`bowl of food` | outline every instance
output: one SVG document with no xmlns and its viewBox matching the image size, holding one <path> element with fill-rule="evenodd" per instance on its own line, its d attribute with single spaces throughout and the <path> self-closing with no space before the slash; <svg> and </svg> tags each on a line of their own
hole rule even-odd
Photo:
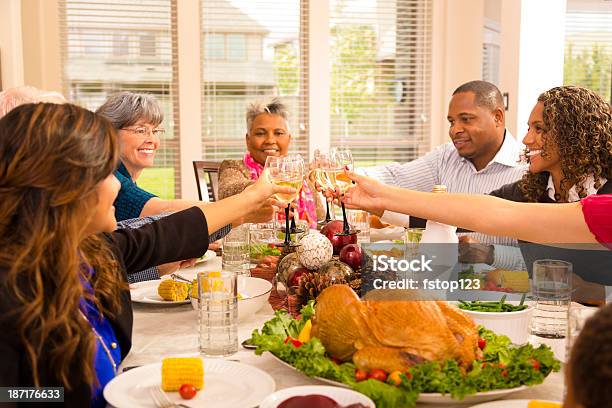
<svg viewBox="0 0 612 408">
<path fill-rule="evenodd" d="M 261 408 L 343 408 L 347 407 L 356 408 L 374 408 L 375 406 L 373 401 L 365 395 L 349 389 L 331 386 L 295 386 L 297 387 L 286 388 L 269 395 L 260 405 Z"/>
<path fill-rule="evenodd" d="M 455 304 L 478 325 L 480 325 L 499 334 L 507 335 L 514 344 L 523 344 L 527 342 L 530 331 L 530 323 L 534 308 L 532 303 L 524 301 L 524 297 L 519 301 L 506 301 L 506 294 L 498 301 L 459 301 Z"/>
<path fill-rule="evenodd" d="M 258 278 L 243 276 L 237 277 L 238 293 L 238 317 L 240 321 L 245 320 L 258 311 L 267 303 L 272 289 L 272 284 L 266 280 Z M 198 307 L 198 294 L 197 281 L 194 280 L 191 291 L 191 302 L 193 309 L 197 311 Z"/>
</svg>

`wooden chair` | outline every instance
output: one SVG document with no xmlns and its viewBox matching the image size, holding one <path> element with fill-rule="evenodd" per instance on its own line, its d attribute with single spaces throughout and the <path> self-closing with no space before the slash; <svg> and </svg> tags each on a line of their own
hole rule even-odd
<svg viewBox="0 0 612 408">
<path fill-rule="evenodd" d="M 221 162 L 207 161 L 193 161 L 193 165 L 195 174 L 198 191 L 199 199 L 203 201 L 203 192 L 206 191 L 209 202 L 214 202 L 218 200 L 219 170 Z"/>
</svg>

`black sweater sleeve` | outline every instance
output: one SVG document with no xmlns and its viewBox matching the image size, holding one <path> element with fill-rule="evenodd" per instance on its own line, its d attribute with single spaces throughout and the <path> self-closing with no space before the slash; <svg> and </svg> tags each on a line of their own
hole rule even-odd
<svg viewBox="0 0 612 408">
<path fill-rule="evenodd" d="M 200 208 L 194 207 L 175 213 L 136 229 L 120 229 L 108 235 L 110 239 L 121 258 L 127 273 L 133 273 L 153 266 L 175 261 L 201 257 L 206 251 L 209 244 L 208 229 L 206 219 Z"/>
<path fill-rule="evenodd" d="M 515 182 L 504 185 L 498 189 L 495 190 L 489 193 L 489 195 L 508 200 L 518 202 L 526 202 L 524 196 L 519 187 L 519 182 Z"/>
</svg>

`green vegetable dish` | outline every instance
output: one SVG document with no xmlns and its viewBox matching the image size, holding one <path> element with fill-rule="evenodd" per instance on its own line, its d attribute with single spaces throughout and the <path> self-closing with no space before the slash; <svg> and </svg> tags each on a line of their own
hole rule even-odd
<svg viewBox="0 0 612 408">
<path fill-rule="evenodd" d="M 483 312 L 514 312 L 524 310 L 528 308 L 528 305 L 524 304 L 526 294 L 523 294 L 520 301 L 519 305 L 513 305 L 509 303 L 505 303 L 506 299 L 506 295 L 503 295 L 500 301 L 496 302 L 488 301 L 490 302 L 480 301 L 465 301 L 459 300 L 458 307 L 463 310 Z"/>
<path fill-rule="evenodd" d="M 559 371 L 560 364 L 548 346 L 542 345 L 536 348 L 530 344 L 513 345 L 508 337 L 496 334 L 479 326 L 479 345 L 483 350 L 483 359 L 474 361 L 471 370 L 466 373 L 455 360 L 436 362 L 428 362 L 413 366 L 407 371 L 398 375 L 389 375 L 384 382 L 373 377 L 363 380 L 354 364 L 350 362 L 339 363 L 330 358 L 320 340 L 314 337 L 305 342 L 297 341 L 315 312 L 313 300 L 302 309 L 302 316 L 300 320 L 295 320 L 284 311 L 276 311 L 275 317 L 265 323 L 261 331 L 255 329 L 249 342 L 257 347 L 256 354 L 261 355 L 266 350 L 310 377 L 319 377 L 343 383 L 371 398 L 378 408 L 413 407 L 421 393 L 440 393 L 448 395 L 455 399 L 461 400 L 467 395 L 494 390 L 514 388 L 524 385 L 538 385 L 553 371 Z"/>
</svg>

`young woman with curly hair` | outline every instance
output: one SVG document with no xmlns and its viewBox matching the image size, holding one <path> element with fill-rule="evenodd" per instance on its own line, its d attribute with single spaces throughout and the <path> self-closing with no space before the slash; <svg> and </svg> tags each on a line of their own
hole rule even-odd
<svg viewBox="0 0 612 408">
<path fill-rule="evenodd" d="M 75 105 L 27 104 L 16 108 L 0 120 L 0 357 L 0 386 L 56 386 L 65 388 L 65 407 L 106 406 L 101 390 L 117 373 L 117 368 L 131 347 L 132 314 L 126 272 L 139 270 L 162 263 L 202 256 L 208 246 L 208 234 L 263 204 L 274 193 L 295 191 L 273 186 L 264 177 L 250 189 L 226 200 L 187 209 L 137 229 L 116 230 L 113 202 L 120 186 L 113 174 L 118 162 L 118 147 L 115 131 L 107 120 Z"/>
<path fill-rule="evenodd" d="M 585 88 L 574 86 L 563 86 L 550 89 L 540 95 L 528 121 L 529 129 L 522 142 L 527 146 L 525 156 L 529 164 L 529 170 L 520 181 L 503 187 L 491 194 L 516 201 L 535 202 L 575 202 L 591 194 L 600 193 L 612 193 L 612 123 L 609 106 L 598 94 Z"/>
<path fill-rule="evenodd" d="M 525 156 L 529 164 L 529 170 L 520 181 L 502 187 L 490 194 L 498 197 L 518 202 L 559 203 L 577 202 L 591 194 L 612 194 L 612 121 L 608 104 L 596 93 L 585 88 L 574 86 L 562 86 L 553 88 L 541 94 L 528 119 L 529 129 L 522 142 L 526 145 Z M 612 270 L 612 258 L 605 252 L 554 248 L 550 246 L 521 242 L 520 247 L 526 266 L 530 270 L 535 260 L 545 258 L 565 260 L 573 264 L 575 295 L 577 301 L 600 303 L 604 298 L 604 285 L 612 286 L 612 275 L 601 272 Z"/>
</svg>

